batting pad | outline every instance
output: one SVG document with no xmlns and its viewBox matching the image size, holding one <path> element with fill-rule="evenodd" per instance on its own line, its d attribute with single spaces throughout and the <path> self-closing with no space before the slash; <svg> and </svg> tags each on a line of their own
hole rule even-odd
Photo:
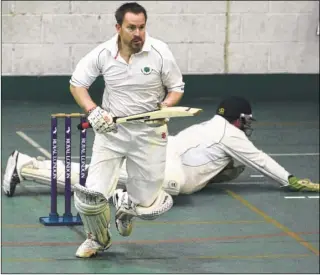
<svg viewBox="0 0 320 275">
<path fill-rule="evenodd" d="M 171 209 L 173 205 L 173 200 L 170 194 L 169 194 L 162 190 L 160 190 L 157 198 L 151 206 L 147 207 L 136 206 L 136 212 L 138 217 L 145 220 L 151 220 L 155 219 L 159 216 Z"/>
<path fill-rule="evenodd" d="M 111 217 L 110 211 L 109 204 L 107 200 L 101 193 L 90 190 L 78 184 L 73 187 L 75 191 L 74 196 L 75 207 L 79 213 L 83 223 L 85 232 L 88 234 L 91 234 L 92 239 L 100 243 L 101 245 L 106 246 L 109 244 L 110 237 L 109 228 Z"/>
</svg>

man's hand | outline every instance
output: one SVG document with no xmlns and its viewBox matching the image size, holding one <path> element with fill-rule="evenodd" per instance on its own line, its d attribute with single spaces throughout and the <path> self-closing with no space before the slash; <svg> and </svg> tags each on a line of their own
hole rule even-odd
<svg viewBox="0 0 320 275">
<path fill-rule="evenodd" d="M 113 118 L 109 113 L 98 106 L 92 110 L 90 111 L 88 116 L 88 120 L 92 127 L 95 132 L 100 133 L 114 132 L 115 134 L 117 131 L 117 127 L 115 123 L 113 122 Z"/>
<path fill-rule="evenodd" d="M 168 91 L 168 93 L 166 97 L 161 103 L 161 105 L 165 105 L 165 107 L 172 107 L 177 105 L 180 101 L 183 95 L 183 93 L 179 92 L 172 91 Z"/>
<path fill-rule="evenodd" d="M 149 125 L 151 127 L 158 127 L 168 123 L 170 119 L 169 118 L 165 118 L 163 119 L 146 120 L 145 119 L 145 123 Z M 157 103 L 157 106 L 159 110 L 160 110 L 164 108 L 168 107 L 166 103 L 164 102 L 160 102 L 162 103 Z"/>
<path fill-rule="evenodd" d="M 145 120 L 145 123 L 149 125 L 147 126 L 154 127 L 159 127 L 163 125 L 168 123 L 169 122 L 169 118 L 165 118 L 163 119 L 147 120 Z"/>
</svg>

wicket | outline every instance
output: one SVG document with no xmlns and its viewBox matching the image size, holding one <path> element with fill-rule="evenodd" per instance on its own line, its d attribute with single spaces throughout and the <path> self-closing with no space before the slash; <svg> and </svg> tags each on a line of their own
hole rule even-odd
<svg viewBox="0 0 320 275">
<path fill-rule="evenodd" d="M 71 210 L 71 194 L 72 196 L 71 187 L 71 134 L 72 118 L 80 118 L 80 123 L 85 122 L 85 114 L 73 113 L 68 114 L 64 113 L 51 114 L 51 203 L 49 217 L 40 217 L 39 220 L 43 225 L 50 226 L 75 225 L 83 225 L 79 214 L 73 217 Z M 58 128 L 58 118 L 64 118 L 65 124 L 65 193 L 64 191 L 65 199 L 65 211 L 62 217 L 57 213 L 57 172 L 58 150 L 57 130 Z M 86 129 L 80 131 L 80 162 L 79 181 L 81 185 L 85 186 L 86 174 L 85 168 L 86 164 Z"/>
</svg>

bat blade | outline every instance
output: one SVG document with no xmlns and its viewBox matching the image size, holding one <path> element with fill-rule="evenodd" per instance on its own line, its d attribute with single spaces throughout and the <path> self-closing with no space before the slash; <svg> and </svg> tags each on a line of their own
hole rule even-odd
<svg viewBox="0 0 320 275">
<path fill-rule="evenodd" d="M 122 123 L 130 121 L 139 120 L 152 120 L 169 118 L 194 116 L 199 115 L 202 111 L 202 109 L 196 108 L 177 106 L 179 107 L 168 107 L 158 110 L 144 113 L 116 119 L 116 123 Z"/>
<path fill-rule="evenodd" d="M 132 121 L 136 121 L 138 120 L 143 121 L 161 119 L 179 117 L 185 117 L 196 116 L 200 114 L 203 110 L 199 108 L 176 106 L 178 107 L 167 107 L 162 109 L 149 112 L 146 112 L 134 115 L 123 117 L 114 117 L 114 122 L 119 124 Z M 78 125 L 78 129 L 81 130 L 89 128 L 91 128 L 91 126 L 88 122 L 84 122 L 84 123 Z"/>
</svg>

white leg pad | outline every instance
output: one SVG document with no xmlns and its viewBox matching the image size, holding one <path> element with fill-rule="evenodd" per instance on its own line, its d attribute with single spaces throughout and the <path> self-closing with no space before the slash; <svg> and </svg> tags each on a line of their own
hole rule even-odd
<svg viewBox="0 0 320 275">
<path fill-rule="evenodd" d="M 110 242 L 111 236 L 109 230 L 111 215 L 108 201 L 101 193 L 90 190 L 78 184 L 77 183 L 74 187 L 75 194 L 74 195 L 75 208 L 76 208 L 80 215 L 83 223 L 86 234 L 90 234 L 92 239 L 104 246 L 108 246 Z"/>
<path fill-rule="evenodd" d="M 169 210 L 170 210 L 173 205 L 173 200 L 170 194 L 162 190 L 160 190 L 158 196 L 151 206 L 147 207 L 138 206 L 137 205 L 135 209 L 138 217 L 142 219 L 148 220 L 152 220 L 155 219 Z"/>
</svg>

